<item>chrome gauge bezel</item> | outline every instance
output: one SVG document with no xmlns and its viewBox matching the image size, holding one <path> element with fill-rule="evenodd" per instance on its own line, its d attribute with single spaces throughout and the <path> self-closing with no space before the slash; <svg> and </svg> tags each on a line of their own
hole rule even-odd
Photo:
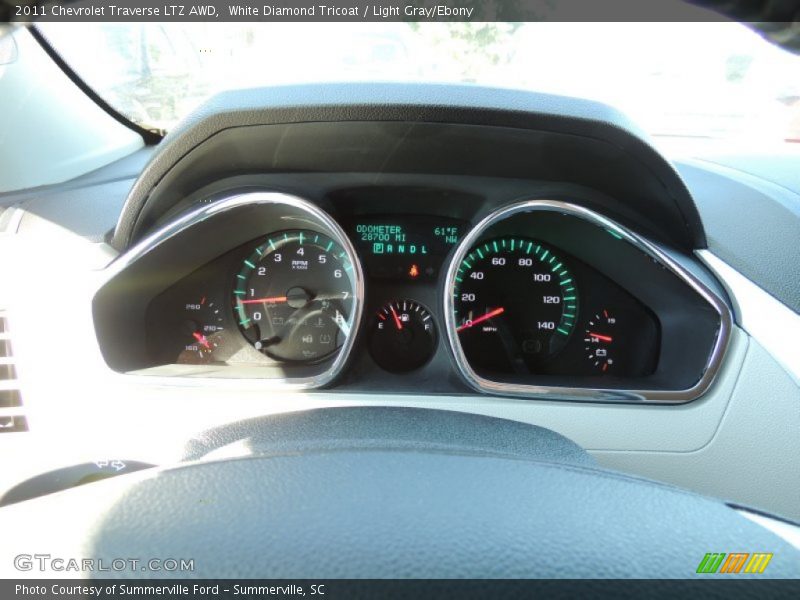
<svg viewBox="0 0 800 600">
<path fill-rule="evenodd" d="M 691 401 L 702 395 L 713 382 L 721 365 L 730 337 L 732 318 L 728 306 L 715 292 L 650 242 L 610 219 L 590 209 L 563 201 L 544 199 L 529 199 L 504 206 L 485 217 L 459 242 L 448 266 L 443 285 L 443 305 L 446 337 L 450 352 L 461 375 L 470 386 L 480 392 L 502 396 L 539 399 L 555 399 L 587 401 L 640 403 L 644 402 L 677 404 Z M 513 383 L 492 380 L 478 374 L 471 366 L 461 346 L 456 329 L 454 291 L 459 267 L 468 253 L 490 227 L 517 214 L 536 212 L 555 212 L 576 217 L 613 233 L 646 254 L 681 279 L 708 303 L 719 314 L 720 326 L 701 378 L 689 389 L 673 390 L 555 386 Z"/>
<path fill-rule="evenodd" d="M 138 260 L 162 244 L 201 223 L 242 207 L 255 205 L 291 207 L 308 219 L 304 226 L 317 227 L 342 247 L 353 267 L 352 274 L 354 292 L 353 307 L 350 317 L 350 333 L 336 356 L 322 372 L 308 376 L 262 377 L 245 376 L 219 377 L 210 376 L 168 377 L 157 375 L 124 374 L 128 377 L 140 377 L 148 382 L 170 385 L 181 384 L 215 385 L 274 388 L 279 389 L 302 390 L 321 388 L 329 384 L 339 376 L 349 360 L 354 345 L 360 331 L 364 306 L 365 283 L 362 266 L 354 247 L 349 238 L 339 224 L 327 213 L 309 201 L 286 193 L 263 191 L 249 191 L 229 195 L 201 207 L 177 219 L 151 234 L 115 260 L 105 271 L 101 287 L 124 271 Z M 279 220 L 274 223 L 274 229 L 263 233 L 285 229 L 287 225 Z M 258 365 L 247 368 L 248 374 L 252 374 Z"/>
</svg>

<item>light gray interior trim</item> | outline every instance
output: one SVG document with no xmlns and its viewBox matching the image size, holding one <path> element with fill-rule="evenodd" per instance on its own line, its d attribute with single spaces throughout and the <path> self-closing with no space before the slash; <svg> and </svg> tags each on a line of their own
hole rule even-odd
<svg viewBox="0 0 800 600">
<path fill-rule="evenodd" d="M 800 384 L 800 352 L 797 348 L 797 344 L 800 339 L 800 316 L 719 258 L 708 250 L 700 250 L 695 252 L 717 276 L 726 288 L 733 302 L 738 324 L 760 343 L 787 371 L 793 378 L 796 383 Z"/>
<path fill-rule="evenodd" d="M 720 498 L 741 506 L 750 506 L 796 520 L 800 519 L 800 434 L 800 388 L 781 365 L 754 339 L 749 338 L 745 360 L 717 429 L 705 445 L 687 452 L 653 451 L 642 445 L 637 451 L 611 449 L 592 453 L 601 465 L 658 479 Z M 665 434 L 679 440 L 684 434 L 682 427 L 673 427 Z M 650 414 L 653 420 L 660 421 L 664 415 Z M 695 406 L 705 400 L 676 408 Z"/>
<path fill-rule="evenodd" d="M 26 213 L 18 204 L 5 208 L 5 215 L 1 210 L 2 218 L 0 220 L 0 234 L 16 234 L 18 230 L 24 214 Z"/>
<path fill-rule="evenodd" d="M 742 509 L 736 509 L 740 514 L 751 521 L 756 523 L 768 529 L 780 537 L 795 548 L 800 549 L 800 528 L 787 522 L 774 519 Z"/>
<path fill-rule="evenodd" d="M 466 381 L 477 390 L 498 395 L 524 397 L 551 397 L 587 401 L 682 403 L 696 399 L 704 393 L 714 381 L 727 348 L 731 325 L 731 315 L 725 302 L 699 280 L 651 243 L 619 224 L 590 209 L 566 202 L 542 199 L 532 199 L 505 206 L 493 212 L 477 224 L 459 243 L 448 267 L 443 295 L 445 326 L 449 346 L 459 370 Z M 491 380 L 481 376 L 471 367 L 458 339 L 454 308 L 454 288 L 458 269 L 468 252 L 489 227 L 516 214 L 535 211 L 557 212 L 571 215 L 613 232 L 626 241 L 650 256 L 681 279 L 717 311 L 720 317 L 720 326 L 714 346 L 710 352 L 704 373 L 697 383 L 685 390 L 608 389 L 558 386 L 525 385 Z"/>
<path fill-rule="evenodd" d="M 718 257 L 794 310 L 800 312 L 800 294 L 797 287 L 800 277 L 800 201 L 800 175 L 795 175 L 796 185 L 785 186 L 780 183 L 788 184 L 793 174 L 800 173 L 800 152 L 791 153 L 791 148 L 798 144 L 786 144 L 778 154 L 762 154 L 762 149 L 744 159 L 736 153 L 727 153 L 723 156 L 715 156 L 712 163 L 706 158 L 683 159 L 675 165 L 691 190 L 702 219 L 707 239 L 707 248 Z"/>
</svg>

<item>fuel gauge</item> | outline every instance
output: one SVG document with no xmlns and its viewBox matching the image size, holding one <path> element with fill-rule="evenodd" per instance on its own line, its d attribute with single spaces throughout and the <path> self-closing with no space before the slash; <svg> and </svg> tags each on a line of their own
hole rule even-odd
<svg viewBox="0 0 800 600">
<path fill-rule="evenodd" d="M 584 340 L 587 359 L 596 370 L 606 373 L 614 369 L 615 365 L 614 357 L 616 348 L 615 341 L 615 334 L 616 318 L 611 315 L 608 310 L 603 309 L 600 313 L 594 315 L 588 322 L 585 332 Z"/>
<path fill-rule="evenodd" d="M 391 302 L 379 309 L 373 321 L 369 342 L 369 350 L 372 357 L 379 366 L 388 371 L 397 373 L 411 371 L 424 365 L 431 357 L 436 347 L 436 332 L 432 316 L 426 308 L 414 300 L 400 300 Z"/>
</svg>

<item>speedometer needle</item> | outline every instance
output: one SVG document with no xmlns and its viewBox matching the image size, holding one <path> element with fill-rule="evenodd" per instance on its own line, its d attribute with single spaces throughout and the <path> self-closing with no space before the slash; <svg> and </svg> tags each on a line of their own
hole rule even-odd
<svg viewBox="0 0 800 600">
<path fill-rule="evenodd" d="M 256 299 L 239 300 L 243 304 L 269 303 L 281 303 L 287 301 L 287 296 L 276 296 L 277 297 L 254 298 Z"/>
<path fill-rule="evenodd" d="M 458 327 L 456 331 L 459 332 L 470 327 L 504 313 L 505 309 L 501 307 L 488 312 L 472 321 L 468 321 L 459 327 Z"/>
</svg>

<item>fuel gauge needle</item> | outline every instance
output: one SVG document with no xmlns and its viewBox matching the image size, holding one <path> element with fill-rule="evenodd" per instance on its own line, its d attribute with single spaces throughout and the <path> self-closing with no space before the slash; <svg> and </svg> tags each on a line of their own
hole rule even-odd
<svg viewBox="0 0 800 600">
<path fill-rule="evenodd" d="M 403 328 L 402 324 L 393 306 L 389 306 L 395 323 L 398 330 L 402 330 Z"/>
</svg>

